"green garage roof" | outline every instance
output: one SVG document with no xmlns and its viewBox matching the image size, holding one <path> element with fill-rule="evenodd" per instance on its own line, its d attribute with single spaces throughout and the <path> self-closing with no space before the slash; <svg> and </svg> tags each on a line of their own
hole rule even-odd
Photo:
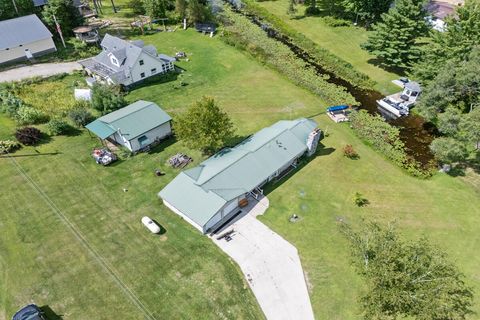
<svg viewBox="0 0 480 320">
<path fill-rule="evenodd" d="M 315 121 L 303 118 L 291 121 L 280 121 L 269 127 L 263 129 L 245 140 L 233 148 L 226 148 L 203 162 L 198 166 L 181 173 L 159 193 L 159 196 L 196 223 L 201 226 L 205 225 L 227 202 L 243 194 L 252 190 L 293 159 L 303 154 L 308 149 L 306 144 L 308 136 L 317 126 Z"/>
<path fill-rule="evenodd" d="M 86 128 L 103 140 L 120 130 L 122 136 L 124 136 L 127 140 L 131 140 L 167 122 L 171 121 L 171 117 L 156 104 L 148 101 L 140 100 L 125 107 L 103 116 L 88 124 Z"/>
</svg>

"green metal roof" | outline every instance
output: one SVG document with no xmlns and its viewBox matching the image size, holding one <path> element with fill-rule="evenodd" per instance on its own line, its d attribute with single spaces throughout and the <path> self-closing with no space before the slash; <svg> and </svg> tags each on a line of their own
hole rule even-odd
<svg viewBox="0 0 480 320">
<path fill-rule="evenodd" d="M 105 139 L 117 131 L 120 131 L 122 136 L 129 140 L 133 139 L 171 120 L 171 117 L 157 105 L 155 103 L 141 100 L 136 102 L 125 107 L 103 116 L 90 123 L 85 127 L 102 139 Z"/>
<path fill-rule="evenodd" d="M 233 148 L 226 148 L 203 162 L 199 166 L 185 171 L 180 174 L 159 193 L 160 197 L 168 202 L 198 224 L 202 226 L 207 222 L 229 201 L 243 194 L 252 190 L 262 182 L 293 159 L 302 154 L 307 150 L 306 144 L 308 136 L 317 126 L 315 121 L 303 118 L 291 121 L 280 121 L 269 127 L 263 129 L 245 140 Z"/>
</svg>

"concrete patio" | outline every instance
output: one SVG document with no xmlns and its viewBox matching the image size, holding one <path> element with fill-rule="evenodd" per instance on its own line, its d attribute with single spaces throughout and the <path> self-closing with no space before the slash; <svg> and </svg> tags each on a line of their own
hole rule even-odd
<svg viewBox="0 0 480 320">
<path fill-rule="evenodd" d="M 296 248 L 255 218 L 256 216 L 264 213 L 269 205 L 267 197 L 258 200 L 250 199 L 249 204 L 237 218 L 228 226 L 220 232 L 223 233 L 234 230 L 230 235 L 232 239 L 228 241 L 224 238 L 217 240 L 218 234 L 212 236 L 212 240 L 239 265 L 260 305 L 267 319 L 288 319 L 303 320 L 314 319 L 313 312 L 311 305 L 300 259 Z"/>
</svg>

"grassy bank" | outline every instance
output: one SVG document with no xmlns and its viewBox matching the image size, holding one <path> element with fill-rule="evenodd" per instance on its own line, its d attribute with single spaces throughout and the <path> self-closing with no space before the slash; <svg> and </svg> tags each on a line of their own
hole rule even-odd
<svg viewBox="0 0 480 320">
<path fill-rule="evenodd" d="M 353 26 L 343 27 L 334 27 L 327 25 L 321 17 L 307 17 L 303 15 L 305 8 L 304 6 L 296 6 L 299 10 L 296 17 L 291 17 L 286 14 L 288 5 L 286 0 L 279 0 L 277 1 L 266 1 L 253 3 L 254 5 L 263 8 L 280 19 L 284 23 L 314 42 L 319 46 L 327 50 L 341 59 L 351 64 L 356 71 L 366 74 L 371 79 L 377 83 L 373 88 L 385 94 L 399 91 L 397 87 L 392 84 L 391 80 L 396 79 L 400 76 L 394 72 L 384 70 L 375 64 L 375 57 L 360 48 L 360 44 L 366 42 L 369 33 L 362 28 Z"/>
</svg>

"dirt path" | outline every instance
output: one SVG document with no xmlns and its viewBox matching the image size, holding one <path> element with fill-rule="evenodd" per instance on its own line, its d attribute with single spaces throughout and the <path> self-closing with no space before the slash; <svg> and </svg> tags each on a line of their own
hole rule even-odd
<svg viewBox="0 0 480 320">
<path fill-rule="evenodd" d="M 57 74 L 66 73 L 70 73 L 76 70 L 81 70 L 81 66 L 76 62 L 67 62 L 65 63 L 50 63 L 36 64 L 29 66 L 24 66 L 0 72 L 0 82 L 20 81 L 21 80 L 33 77 L 46 77 L 51 76 Z"/>
</svg>

